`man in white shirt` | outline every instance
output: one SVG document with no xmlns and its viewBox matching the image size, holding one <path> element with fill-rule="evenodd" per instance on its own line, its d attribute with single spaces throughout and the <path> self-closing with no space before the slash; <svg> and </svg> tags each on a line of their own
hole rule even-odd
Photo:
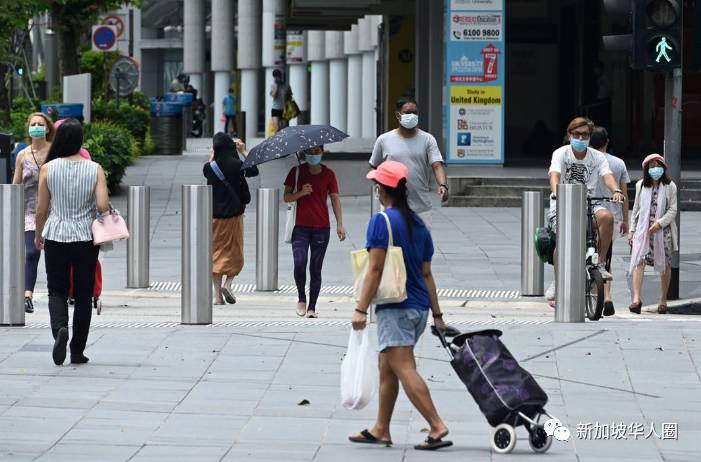
<svg viewBox="0 0 701 462">
<path fill-rule="evenodd" d="M 409 97 L 401 97 L 396 104 L 396 114 L 399 124 L 398 128 L 382 134 L 377 139 L 369 163 L 371 168 L 375 170 L 384 160 L 393 160 L 405 164 L 409 170 L 409 177 L 407 182 L 409 206 L 424 222 L 430 230 L 432 224 L 432 204 L 430 190 L 431 177 L 434 176 L 439 187 L 438 192 L 442 202 L 446 202 L 448 198 L 448 188 L 443 159 L 434 136 L 418 128 L 418 110 L 416 101 Z"/>
<path fill-rule="evenodd" d="M 567 129 L 567 134 L 570 144 L 557 149 L 553 153 L 549 173 L 551 191 L 549 219 L 552 227 L 556 229 L 557 212 L 556 207 L 557 184 L 586 184 L 589 195 L 594 196 L 599 181 L 603 181 L 606 186 L 613 194 L 612 198 L 614 202 L 624 202 L 625 198 L 614 178 L 608 163 L 603 153 L 589 147 L 589 143 L 594 126 L 592 121 L 581 116 L 571 121 Z M 592 205 L 597 222 L 599 241 L 599 255 L 605 256 L 611 243 L 613 226 L 613 214 L 600 203 Z M 555 299 L 554 285 L 545 294 L 551 302 Z M 612 279 L 611 273 L 602 268 L 601 273 L 605 281 Z"/>
<path fill-rule="evenodd" d="M 607 130 L 603 127 L 595 126 L 590 141 L 590 146 L 604 154 L 608 162 L 615 180 L 624 196 L 628 198 L 627 185 L 631 181 L 624 161 L 608 152 L 609 138 Z M 629 212 L 627 204 L 616 204 L 608 202 L 604 202 L 604 206 L 612 213 L 614 219 L 612 231 L 612 236 L 615 237 L 616 233 L 617 228 L 621 236 L 626 236 L 629 230 Z M 605 289 L 604 315 L 609 316 L 615 314 L 615 310 L 611 296 L 611 282 L 606 280 Z M 606 185 L 601 180 L 597 186 L 596 197 L 611 197 L 611 193 Z M 614 244 L 611 244 L 605 256 L 606 271 L 611 272 L 612 248 Z"/>
</svg>

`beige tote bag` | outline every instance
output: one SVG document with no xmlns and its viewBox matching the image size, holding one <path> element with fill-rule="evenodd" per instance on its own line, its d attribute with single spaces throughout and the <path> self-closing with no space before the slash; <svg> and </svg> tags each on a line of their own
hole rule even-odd
<svg viewBox="0 0 701 462">
<path fill-rule="evenodd" d="M 388 217 L 385 212 L 379 212 L 385 219 L 387 225 L 389 237 L 387 252 L 380 283 L 372 302 L 374 304 L 400 303 L 408 298 L 406 288 L 407 274 L 403 256 L 403 252 L 401 247 L 394 246 L 392 228 Z M 355 280 L 354 287 L 354 296 L 356 301 L 359 301 L 369 264 L 369 253 L 366 249 L 356 250 L 351 252 L 351 262 Z"/>
</svg>

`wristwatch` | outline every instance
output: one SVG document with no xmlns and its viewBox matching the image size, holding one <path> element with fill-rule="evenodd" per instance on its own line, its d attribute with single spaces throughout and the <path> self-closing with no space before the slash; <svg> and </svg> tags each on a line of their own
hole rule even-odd
<svg viewBox="0 0 701 462">
<path fill-rule="evenodd" d="M 439 187 L 441 187 L 445 188 L 446 191 L 449 191 L 449 189 L 447 184 L 440 184 Z"/>
</svg>

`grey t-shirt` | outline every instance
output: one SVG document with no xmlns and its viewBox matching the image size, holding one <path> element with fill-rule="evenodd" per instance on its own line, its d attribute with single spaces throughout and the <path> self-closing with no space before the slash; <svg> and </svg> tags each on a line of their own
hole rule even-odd
<svg viewBox="0 0 701 462">
<path fill-rule="evenodd" d="M 285 83 L 278 84 L 274 82 L 271 87 L 271 94 L 276 94 L 273 96 L 273 100 L 271 108 L 277 110 L 284 110 L 287 94 L 289 91 L 289 86 Z"/>
<path fill-rule="evenodd" d="M 436 162 L 444 162 L 434 136 L 417 128 L 415 136 L 408 138 L 401 136 L 398 130 L 393 130 L 380 135 L 377 139 L 369 162 L 372 167 L 376 167 L 386 160 L 392 160 L 400 162 L 407 166 L 410 174 L 407 183 L 408 189 L 408 203 L 414 212 L 421 213 L 432 209 L 430 186 L 433 173 L 432 164 Z"/>
<path fill-rule="evenodd" d="M 630 183 L 630 178 L 625 163 L 622 159 L 607 153 L 604 153 L 605 156 L 617 185 L 624 183 Z M 615 222 L 620 223 L 624 220 L 623 219 L 622 205 L 609 202 L 604 202 L 603 205 L 613 213 Z M 600 178 L 595 195 L 598 197 L 612 197 L 612 193 L 605 184 L 602 178 Z"/>
</svg>

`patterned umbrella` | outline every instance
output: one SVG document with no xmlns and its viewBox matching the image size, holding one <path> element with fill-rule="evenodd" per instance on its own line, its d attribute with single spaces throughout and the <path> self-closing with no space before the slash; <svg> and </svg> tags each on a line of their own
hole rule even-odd
<svg viewBox="0 0 701 462">
<path fill-rule="evenodd" d="M 252 149 L 241 168 L 244 169 L 270 161 L 282 158 L 313 147 L 340 141 L 349 135 L 329 125 L 299 125 L 284 128 Z"/>
</svg>

